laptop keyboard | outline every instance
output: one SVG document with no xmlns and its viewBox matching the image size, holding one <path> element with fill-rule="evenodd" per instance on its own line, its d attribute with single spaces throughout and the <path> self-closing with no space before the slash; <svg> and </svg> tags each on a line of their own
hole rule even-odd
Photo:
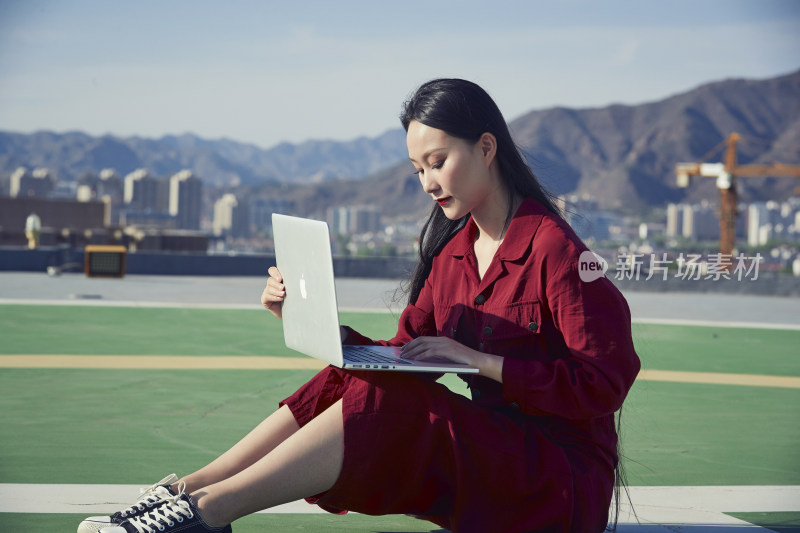
<svg viewBox="0 0 800 533">
<path fill-rule="evenodd" d="M 412 365 L 414 364 L 410 361 L 384 354 L 368 346 L 347 345 L 344 349 L 344 356 L 348 363 L 392 364 L 399 365 Z"/>
</svg>

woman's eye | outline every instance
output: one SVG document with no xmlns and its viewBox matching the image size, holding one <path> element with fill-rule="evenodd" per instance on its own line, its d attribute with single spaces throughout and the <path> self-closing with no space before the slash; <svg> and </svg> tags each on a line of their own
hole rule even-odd
<svg viewBox="0 0 800 533">
<path fill-rule="evenodd" d="M 417 169 L 412 173 L 415 175 L 419 175 L 424 173 L 423 169 L 419 168 L 421 169 Z"/>
<path fill-rule="evenodd" d="M 441 160 L 441 161 L 435 163 L 430 167 L 433 169 L 438 169 L 442 168 L 443 164 L 444 164 L 445 160 Z"/>
</svg>

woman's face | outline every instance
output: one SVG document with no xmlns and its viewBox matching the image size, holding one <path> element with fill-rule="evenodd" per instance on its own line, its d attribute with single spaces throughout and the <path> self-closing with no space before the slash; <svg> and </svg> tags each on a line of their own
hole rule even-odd
<svg viewBox="0 0 800 533">
<path fill-rule="evenodd" d="M 452 220 L 458 219 L 480 207 L 487 199 L 492 190 L 487 159 L 480 141 L 474 144 L 449 135 L 441 130 L 430 127 L 413 120 L 407 129 L 407 143 L 409 158 L 414 165 L 423 188 L 441 207 L 445 215 Z"/>
</svg>

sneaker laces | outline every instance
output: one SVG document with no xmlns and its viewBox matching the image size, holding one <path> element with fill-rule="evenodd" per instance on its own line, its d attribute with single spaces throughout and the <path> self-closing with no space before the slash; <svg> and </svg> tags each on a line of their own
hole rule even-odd
<svg viewBox="0 0 800 533">
<path fill-rule="evenodd" d="M 131 517 L 142 513 L 142 512 L 159 504 L 165 499 L 174 496 L 167 487 L 178 480 L 175 474 L 170 475 L 149 487 L 141 488 L 138 501 L 118 514 L 123 518 Z"/>
<path fill-rule="evenodd" d="M 131 525 L 139 533 L 153 533 L 166 531 L 167 527 L 171 528 L 175 526 L 176 522 L 181 523 L 186 519 L 192 519 L 195 515 L 189 502 L 188 495 L 184 493 L 185 487 L 185 483 L 181 482 L 178 489 L 178 493 L 165 498 L 154 511 L 134 517 L 128 520 L 127 524 Z"/>
</svg>

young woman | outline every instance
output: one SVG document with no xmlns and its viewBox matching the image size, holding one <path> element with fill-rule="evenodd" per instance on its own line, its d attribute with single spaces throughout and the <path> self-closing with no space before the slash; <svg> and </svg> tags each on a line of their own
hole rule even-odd
<svg viewBox="0 0 800 533">
<path fill-rule="evenodd" d="M 231 531 L 229 523 L 249 513 L 304 497 L 331 512 L 354 511 L 369 514 L 411 513 L 457 533 L 550 531 L 599 532 L 606 528 L 618 461 L 614 414 L 621 406 L 640 368 L 631 338 L 629 309 L 623 297 L 606 277 L 585 282 L 579 276 L 579 257 L 587 249 L 564 220 L 519 153 L 497 106 L 479 86 L 461 79 L 440 79 L 423 84 L 405 105 L 401 118 L 407 133 L 408 152 L 422 186 L 436 203 L 420 235 L 420 260 L 410 284 L 409 304 L 400 317 L 397 335 L 389 341 L 373 341 L 343 326 L 343 343 L 403 345 L 406 358 L 442 357 L 479 367 L 480 374 L 467 379 L 472 399 L 453 393 L 430 378 L 413 374 L 345 371 L 329 366 L 282 403 L 279 409 L 216 461 L 182 479 L 167 478 L 153 487 L 125 515 L 88 519 L 79 530 L 112 533 Z M 285 293 L 280 273 L 273 267 L 261 298 L 263 305 L 279 318 Z"/>
</svg>

